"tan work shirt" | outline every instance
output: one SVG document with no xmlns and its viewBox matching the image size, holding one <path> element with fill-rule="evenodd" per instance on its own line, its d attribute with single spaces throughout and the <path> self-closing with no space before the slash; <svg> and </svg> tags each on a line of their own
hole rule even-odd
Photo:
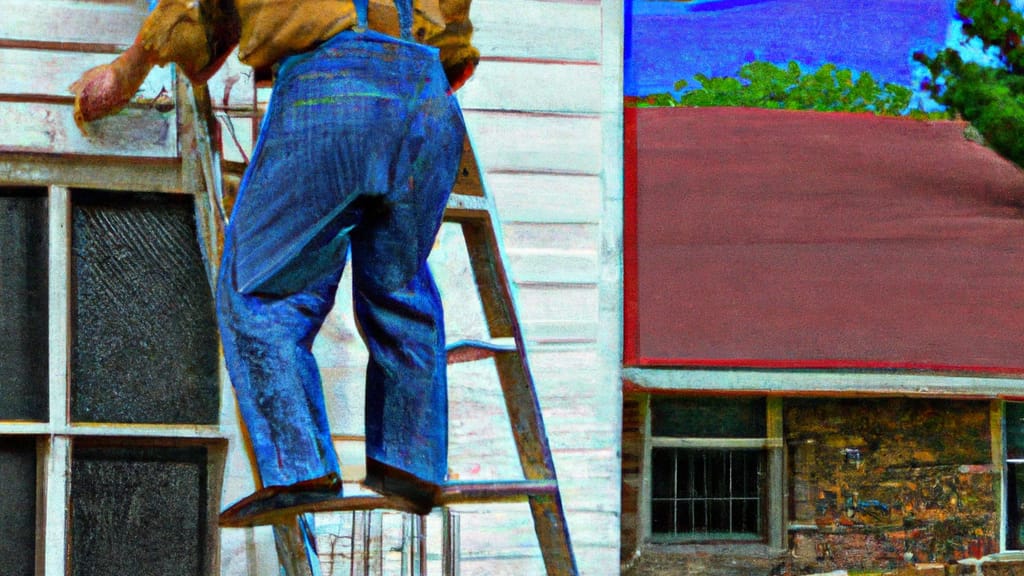
<svg viewBox="0 0 1024 576">
<path fill-rule="evenodd" d="M 309 50 L 338 33 L 357 26 L 356 10 L 351 0 L 161 0 L 144 22 L 136 42 L 157 55 L 159 66 L 173 61 L 191 78 L 204 78 L 222 63 L 225 57 L 237 43 L 240 61 L 255 68 L 269 67 L 284 57 Z M 471 43 L 472 25 L 469 19 L 470 0 L 414 0 L 414 37 L 419 41 L 439 48 L 442 63 L 447 70 L 479 59 L 479 52 Z M 369 27 L 398 37 L 397 13 L 391 0 L 370 0 Z"/>
</svg>

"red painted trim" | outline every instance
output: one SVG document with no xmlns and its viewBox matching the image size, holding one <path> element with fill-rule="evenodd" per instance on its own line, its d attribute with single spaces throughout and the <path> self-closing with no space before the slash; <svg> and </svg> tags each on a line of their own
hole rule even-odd
<svg viewBox="0 0 1024 576">
<path fill-rule="evenodd" d="M 1004 366 L 962 365 L 922 362 L 892 362 L 861 360 L 826 359 L 816 360 L 725 359 L 698 359 L 637 357 L 633 353 L 625 363 L 626 367 L 655 368 L 724 368 L 747 369 L 808 370 L 818 369 L 825 370 L 897 370 L 939 372 L 1024 375 L 1024 366 Z"/>
<path fill-rule="evenodd" d="M 110 43 L 97 43 L 54 41 L 24 40 L 11 39 L 0 39 L 0 49 L 18 49 L 88 53 L 119 54 L 125 51 L 130 46 Z"/>
<path fill-rule="evenodd" d="M 624 129 L 623 142 L 624 180 L 623 269 L 623 361 L 627 366 L 642 361 L 637 357 L 638 287 L 638 249 L 637 245 L 638 221 L 638 167 L 637 108 L 624 105 L 623 114 Z"/>
<path fill-rule="evenodd" d="M 600 62 L 592 60 L 568 59 L 561 59 L 526 57 L 500 56 L 481 56 L 480 62 L 498 62 L 519 63 L 532 64 L 555 65 L 601 66 Z"/>
</svg>

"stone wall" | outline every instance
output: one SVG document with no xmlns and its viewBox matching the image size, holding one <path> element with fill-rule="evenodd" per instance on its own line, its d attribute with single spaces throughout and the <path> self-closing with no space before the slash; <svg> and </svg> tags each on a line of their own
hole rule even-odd
<svg viewBox="0 0 1024 576">
<path fill-rule="evenodd" d="M 637 536 L 642 533 L 639 496 L 643 454 L 643 419 L 638 400 L 627 397 L 623 421 L 623 575 L 639 576 L 677 574 L 796 575 L 848 570 L 887 573 L 917 572 L 922 565 L 954 566 L 959 560 L 995 553 L 998 548 L 1001 468 L 994 462 L 989 401 L 889 398 L 787 398 L 783 403 L 784 439 L 787 453 L 784 491 L 787 503 L 788 551 L 773 551 L 764 546 L 674 546 L 643 544 Z M 991 564 L 989 572 L 1002 574 L 1003 565 Z"/>
<path fill-rule="evenodd" d="M 945 562 L 996 551 L 999 525 L 998 504 L 999 471 L 992 464 L 988 402 L 894 399 L 796 399 L 785 402 L 784 423 L 789 455 L 788 488 L 790 500 L 790 523 L 806 529 L 791 531 L 790 539 L 796 573 L 859 568 L 895 568 L 908 562 Z"/>
</svg>

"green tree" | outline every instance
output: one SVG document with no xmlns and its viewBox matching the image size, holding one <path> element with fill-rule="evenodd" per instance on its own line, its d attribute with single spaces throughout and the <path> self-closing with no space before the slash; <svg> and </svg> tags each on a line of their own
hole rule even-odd
<svg viewBox="0 0 1024 576">
<path fill-rule="evenodd" d="M 987 64 L 965 60 L 959 51 L 953 48 L 947 48 L 933 57 L 922 53 L 915 54 L 915 59 L 927 66 L 932 77 L 926 86 L 936 101 L 947 106 L 972 124 L 995 150 L 1020 166 L 1024 166 L 1024 49 L 1021 45 L 1021 37 L 1024 32 L 1024 16 L 1015 10 L 1010 0 L 958 0 L 957 7 L 965 36 L 969 39 L 977 39 L 992 56 L 994 61 Z"/>
<path fill-rule="evenodd" d="M 736 77 L 711 77 L 701 74 L 694 75 L 700 86 L 692 90 L 683 92 L 678 98 L 671 93 L 653 94 L 639 101 L 639 106 L 737 106 L 776 109 L 867 112 L 883 115 L 902 115 L 909 106 L 912 94 L 909 88 L 891 83 L 881 85 L 867 72 L 856 73 L 829 63 L 811 72 L 804 73 L 798 63 L 791 61 L 784 68 L 762 60 L 743 65 Z M 674 87 L 676 91 L 684 90 L 688 84 L 681 79 Z"/>
</svg>

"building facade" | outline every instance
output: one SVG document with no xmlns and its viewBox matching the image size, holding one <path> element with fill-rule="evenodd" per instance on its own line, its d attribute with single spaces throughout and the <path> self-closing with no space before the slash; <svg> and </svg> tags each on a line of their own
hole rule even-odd
<svg viewBox="0 0 1024 576">
<path fill-rule="evenodd" d="M 1024 190 L 1024 172 L 965 136 L 965 124 L 834 113 L 738 109 L 626 108 L 627 153 L 622 542 L 624 574 L 671 574 L 952 573 L 974 573 L 979 558 L 987 557 L 984 573 L 1004 573 L 1021 548 L 1017 460 L 1020 431 L 1019 291 L 1022 249 L 1019 203 Z"/>
<path fill-rule="evenodd" d="M 7 486 L 0 494 L 0 572 L 7 574 L 278 574 L 275 546 L 270 528 L 218 530 L 217 511 L 253 490 L 252 471 L 219 355 L 208 280 L 216 260 L 218 203 L 230 211 L 232 176 L 247 161 L 269 90 L 233 59 L 209 84 L 210 104 L 221 131 L 212 142 L 194 129 L 192 98 L 170 68 L 156 69 L 128 108 L 80 133 L 72 119 L 69 86 L 83 70 L 110 60 L 131 43 L 150 3 L 143 0 L 34 2 L 3 0 L 0 28 L 0 200 L 3 204 L 0 274 L 4 304 L 0 361 L 0 464 Z M 475 77 L 459 93 L 484 184 L 497 205 L 535 378 L 581 573 L 617 572 L 620 408 L 619 351 L 621 187 L 621 5 L 594 1 L 476 0 L 472 15 L 483 60 Z M 417 541 L 430 574 L 441 569 L 445 516 L 437 511 L 414 536 L 401 514 L 319 516 L 316 524 L 323 573 L 348 574 L 355 568 L 390 574 L 409 569 Z M 487 365 L 452 369 L 451 476 L 463 480 L 516 478 L 520 473 L 494 372 Z M 344 474 L 356 481 L 362 472 L 362 368 L 365 356 L 344 290 L 316 345 Z M 544 568 L 525 504 L 458 507 L 460 574 L 533 574 Z M 446 301 L 451 339 L 479 334 L 481 317 L 458 229 L 444 227 L 432 260 Z M 221 188 L 216 182 L 207 149 L 220 153 L 227 171 Z"/>
</svg>

